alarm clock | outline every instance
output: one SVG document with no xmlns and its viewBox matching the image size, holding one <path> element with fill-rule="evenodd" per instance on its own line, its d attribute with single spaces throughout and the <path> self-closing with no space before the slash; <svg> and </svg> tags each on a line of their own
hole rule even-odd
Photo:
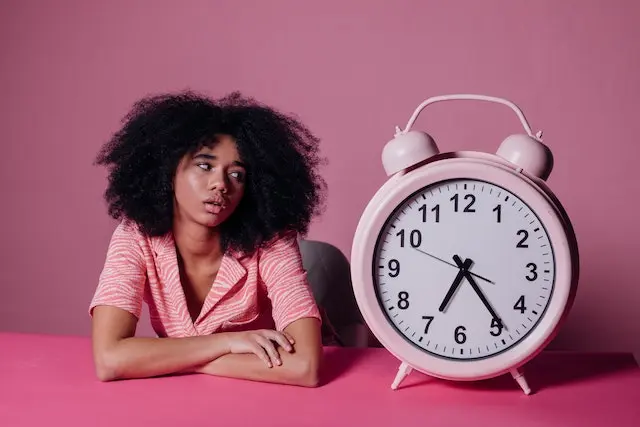
<svg viewBox="0 0 640 427">
<path fill-rule="evenodd" d="M 552 152 L 542 141 L 542 132 L 533 133 L 522 111 L 512 102 L 502 98 L 469 94 L 456 94 L 429 98 L 416 108 L 404 129 L 396 127 L 395 136 L 382 149 L 382 164 L 388 177 L 364 209 L 354 235 L 351 254 L 352 284 L 357 303 L 366 323 L 380 343 L 401 362 L 391 386 L 394 390 L 413 369 L 438 378 L 460 381 L 481 380 L 510 373 L 527 395 L 532 392 L 521 369 L 554 338 L 570 310 L 577 290 L 579 263 L 577 240 L 568 215 L 546 183 L 553 166 Z M 424 108 L 437 102 L 454 100 L 486 101 L 508 106 L 516 113 L 526 133 L 507 136 L 494 154 L 477 151 L 441 152 L 433 138 L 425 132 L 410 129 Z"/>
</svg>

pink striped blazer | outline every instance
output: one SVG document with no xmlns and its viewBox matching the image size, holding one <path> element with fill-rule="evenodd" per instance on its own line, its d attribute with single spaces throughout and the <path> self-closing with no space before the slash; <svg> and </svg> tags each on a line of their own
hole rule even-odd
<svg viewBox="0 0 640 427">
<path fill-rule="evenodd" d="M 314 317 L 320 320 L 321 316 L 308 283 L 295 234 L 288 234 L 271 242 L 269 246 L 250 256 L 245 256 L 228 253 L 224 255 L 219 271 L 197 319 L 192 321 L 181 284 L 174 240 L 171 232 L 161 237 L 148 237 L 142 234 L 135 225 L 127 221 L 120 223 L 113 233 L 108 249 L 105 264 L 89 309 L 90 315 L 96 305 L 108 305 L 118 307 L 140 317 L 143 301 L 148 304 L 152 327 L 159 337 L 180 337 L 201 335 L 224 331 L 270 328 L 282 330 L 293 321 L 306 317 Z"/>
</svg>

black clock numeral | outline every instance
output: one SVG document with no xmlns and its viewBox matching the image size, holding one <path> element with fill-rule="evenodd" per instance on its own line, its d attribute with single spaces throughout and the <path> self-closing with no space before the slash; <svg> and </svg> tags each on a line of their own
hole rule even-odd
<svg viewBox="0 0 640 427">
<path fill-rule="evenodd" d="M 497 216 L 496 221 L 497 219 L 497 223 L 501 223 L 501 205 L 499 204 L 491 211 L 496 212 Z"/>
<path fill-rule="evenodd" d="M 434 319 L 434 316 L 422 316 L 423 321 L 424 320 L 427 320 L 426 325 L 424 330 L 424 334 L 427 334 L 428 332 L 429 327 L 431 323 Z"/>
<path fill-rule="evenodd" d="M 408 301 L 409 296 L 408 292 L 404 291 L 402 291 L 398 293 L 398 302 L 397 304 L 399 309 L 406 310 L 409 306 L 409 299 Z"/>
<path fill-rule="evenodd" d="M 415 248 L 420 246 L 421 244 L 422 236 L 420 230 L 412 230 L 409 236 L 409 239 L 411 246 Z M 403 247 L 405 246 L 405 230 L 403 229 L 396 233 L 397 234 L 395 235 L 400 237 L 400 246 Z"/>
<path fill-rule="evenodd" d="M 400 271 L 400 265 L 399 261 L 395 259 L 391 259 L 388 263 L 389 273 L 388 273 L 390 277 L 396 277 L 399 275 Z"/>
<path fill-rule="evenodd" d="M 464 208 L 464 212 L 475 212 L 475 208 L 472 208 L 476 200 L 475 196 L 473 194 L 469 194 L 464 197 L 466 199 L 464 200 L 470 199 L 470 201 L 468 205 Z"/>
<path fill-rule="evenodd" d="M 454 338 L 457 344 L 462 344 L 466 342 L 466 337 L 465 333 L 466 329 L 464 326 L 457 326 L 454 332 Z"/>
<path fill-rule="evenodd" d="M 465 201 L 466 200 L 470 200 L 466 207 L 464 208 L 463 212 L 475 212 L 475 209 L 471 207 L 473 206 L 476 200 L 474 195 L 472 194 L 468 194 L 464 196 Z M 458 202 L 459 196 L 460 195 L 456 194 L 449 199 L 454 202 L 454 212 L 458 212 L 459 207 L 458 206 Z"/>
<path fill-rule="evenodd" d="M 435 213 L 435 221 L 436 223 L 440 222 L 440 209 L 439 205 L 435 205 L 430 211 Z M 427 222 L 427 206 L 428 205 L 424 204 L 419 208 L 419 210 L 422 214 L 422 222 Z"/>
<path fill-rule="evenodd" d="M 528 281 L 534 281 L 536 280 L 538 276 L 537 269 L 537 265 L 534 263 L 529 263 L 525 266 L 529 269 L 531 275 L 529 275 L 529 274 L 525 276 Z"/>
<path fill-rule="evenodd" d="M 503 329 L 503 325 L 501 321 L 502 320 L 496 320 L 494 317 L 491 322 L 490 328 L 491 328 L 490 334 L 493 336 L 497 336 L 501 335 Z M 494 331 L 493 328 L 497 328 L 497 331 Z"/>
<path fill-rule="evenodd" d="M 513 308 L 515 309 L 513 310 L 518 310 L 523 314 L 527 309 L 525 305 L 525 299 L 524 295 L 521 295 L 515 304 Z"/>
<path fill-rule="evenodd" d="M 456 194 L 450 198 L 451 199 L 449 200 L 454 202 L 454 212 L 458 212 L 458 194 Z"/>
<path fill-rule="evenodd" d="M 522 229 L 517 232 L 518 237 L 519 236 L 523 236 L 521 240 L 517 243 L 516 247 L 519 248 L 527 248 L 528 246 L 529 245 L 525 243 L 528 238 L 529 234 L 527 231 L 527 230 Z"/>
</svg>

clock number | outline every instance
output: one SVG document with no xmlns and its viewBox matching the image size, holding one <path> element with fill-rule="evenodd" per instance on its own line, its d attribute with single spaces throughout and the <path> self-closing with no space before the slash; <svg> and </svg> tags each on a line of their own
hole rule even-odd
<svg viewBox="0 0 640 427">
<path fill-rule="evenodd" d="M 430 210 L 435 213 L 435 223 L 440 222 L 440 210 L 439 205 L 436 205 Z M 419 209 L 419 210 L 422 214 L 422 222 L 426 222 L 427 220 L 427 208 L 426 204 L 423 204 Z"/>
<path fill-rule="evenodd" d="M 525 305 L 525 298 L 523 294 L 522 296 L 520 296 L 513 308 L 515 309 L 513 310 L 518 310 L 523 314 L 526 310 L 527 309 Z"/>
<path fill-rule="evenodd" d="M 396 277 L 399 275 L 400 269 L 400 265 L 399 261 L 395 259 L 391 259 L 388 264 L 388 268 L 390 269 L 389 276 L 392 277 Z"/>
<path fill-rule="evenodd" d="M 415 248 L 420 246 L 422 238 L 421 233 L 419 230 L 412 230 L 410 234 L 410 238 L 409 238 L 411 246 Z M 402 229 L 395 235 L 400 237 L 400 246 L 403 247 L 405 246 L 405 231 L 406 230 Z"/>
<path fill-rule="evenodd" d="M 428 320 L 427 321 L 424 331 L 424 334 L 427 334 L 428 332 L 429 327 L 434 318 L 433 316 L 422 316 L 423 321 L 424 320 Z"/>
<path fill-rule="evenodd" d="M 397 304 L 400 309 L 404 310 L 408 308 L 409 306 L 409 299 L 408 301 L 409 296 L 408 292 L 404 291 L 400 291 L 398 295 L 398 299 L 399 299 Z"/>
<path fill-rule="evenodd" d="M 466 336 L 464 333 L 467 329 L 463 326 L 457 326 L 454 333 L 454 338 L 457 344 L 462 344 L 466 342 Z"/>
<path fill-rule="evenodd" d="M 518 236 L 523 235 L 522 239 L 520 240 L 516 246 L 518 248 L 527 248 L 528 246 L 529 245 L 524 243 L 527 239 L 529 235 L 527 231 L 523 229 L 522 229 L 517 232 L 517 234 Z"/>
<path fill-rule="evenodd" d="M 534 281 L 537 279 L 538 275 L 537 271 L 537 267 L 535 263 L 529 263 L 525 266 L 529 269 L 532 276 L 529 275 L 525 276 L 528 281 Z"/>
<path fill-rule="evenodd" d="M 466 200 L 470 200 L 470 201 L 464 209 L 463 212 L 475 212 L 475 209 L 473 208 L 472 207 L 476 200 L 474 195 L 472 194 L 468 194 L 464 196 L 465 201 Z M 454 202 L 454 211 L 458 213 L 458 202 L 459 196 L 460 195 L 456 194 L 449 199 Z"/>
<path fill-rule="evenodd" d="M 497 223 L 501 223 L 501 206 L 499 203 L 493 210 L 493 212 L 496 212 L 497 216 Z"/>
<path fill-rule="evenodd" d="M 426 222 L 427 218 L 427 208 L 426 204 L 423 204 L 419 209 L 419 210 L 422 214 L 422 221 L 423 223 Z"/>
<path fill-rule="evenodd" d="M 490 326 L 492 329 L 489 333 L 493 336 L 497 336 L 501 335 L 503 329 L 503 325 L 501 321 L 502 320 L 497 320 L 493 318 Z M 497 332 L 494 332 L 493 328 L 497 328 Z"/>
</svg>

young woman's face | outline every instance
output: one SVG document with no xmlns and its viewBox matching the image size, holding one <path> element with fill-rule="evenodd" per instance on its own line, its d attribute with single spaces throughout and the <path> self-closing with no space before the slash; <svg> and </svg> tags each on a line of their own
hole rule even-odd
<svg viewBox="0 0 640 427">
<path fill-rule="evenodd" d="M 235 142 L 230 136 L 220 135 L 213 147 L 204 147 L 192 155 L 185 156 L 177 167 L 176 175 L 174 181 L 174 214 L 179 218 L 189 220 L 208 227 L 215 227 L 222 223 L 233 213 L 243 196 L 244 192 L 246 169 L 239 156 Z"/>
</svg>

